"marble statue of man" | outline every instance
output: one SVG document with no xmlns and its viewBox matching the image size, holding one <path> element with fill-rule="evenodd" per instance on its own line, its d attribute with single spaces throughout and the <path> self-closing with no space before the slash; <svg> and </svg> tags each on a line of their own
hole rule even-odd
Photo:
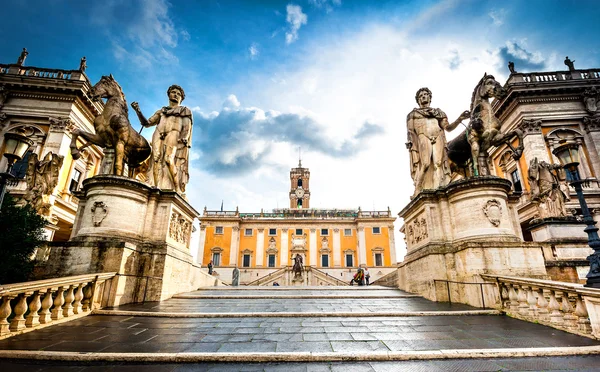
<svg viewBox="0 0 600 372">
<path fill-rule="evenodd" d="M 152 139 L 152 155 L 151 164 L 153 185 L 162 189 L 171 189 L 183 194 L 189 179 L 188 167 L 189 163 L 189 150 L 191 146 L 192 130 L 192 113 L 190 109 L 180 104 L 185 98 L 184 90 L 179 85 L 171 85 L 167 91 L 169 105 L 158 110 L 148 120 L 143 116 L 137 103 L 133 101 L 132 106 L 136 112 L 143 127 L 156 126 Z"/>
<path fill-rule="evenodd" d="M 407 117 L 407 147 L 410 152 L 410 164 L 411 174 L 415 187 L 414 195 L 425 189 L 435 189 L 447 185 L 451 178 L 451 173 L 447 154 L 445 132 L 454 130 L 460 122 L 470 116 L 470 111 L 465 111 L 454 123 L 449 123 L 447 116 L 442 110 L 430 107 L 432 94 L 428 88 L 421 88 L 417 92 L 415 97 L 419 107 L 412 110 Z"/>
<path fill-rule="evenodd" d="M 239 286 L 239 281 L 240 271 L 236 266 L 233 270 L 232 275 L 232 286 Z"/>
</svg>

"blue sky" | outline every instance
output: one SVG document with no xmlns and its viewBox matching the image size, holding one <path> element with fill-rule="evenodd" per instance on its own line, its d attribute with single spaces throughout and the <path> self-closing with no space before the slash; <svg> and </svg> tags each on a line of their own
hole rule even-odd
<svg viewBox="0 0 600 372">
<path fill-rule="evenodd" d="M 218 209 L 223 199 L 225 208 L 252 211 L 288 206 L 289 169 L 297 164 L 298 145 L 302 147 L 303 164 L 311 169 L 312 207 L 384 209 L 389 205 L 396 214 L 408 201 L 413 189 L 409 174 L 405 140 L 405 117 L 415 105 L 414 92 L 423 85 L 433 90 L 433 106 L 442 108 L 452 121 L 469 105 L 472 89 L 484 72 L 493 73 L 503 84 L 508 75 L 507 60 L 514 60 L 517 71 L 546 71 L 565 70 L 564 57 L 568 55 L 579 69 L 600 67 L 598 1 L 479 1 L 471 0 L 423 1 L 344 0 L 240 1 L 112 0 L 97 2 L 67 0 L 41 1 L 3 1 L 0 46 L 0 63 L 14 63 L 24 46 L 30 52 L 25 65 L 40 67 L 76 69 L 82 56 L 88 57 L 88 75 L 93 83 L 111 72 L 122 86 L 129 102 L 136 100 L 147 115 L 166 104 L 166 87 L 177 83 L 187 91 L 185 103 L 195 114 L 192 171 L 188 197 L 196 208 Z"/>
</svg>

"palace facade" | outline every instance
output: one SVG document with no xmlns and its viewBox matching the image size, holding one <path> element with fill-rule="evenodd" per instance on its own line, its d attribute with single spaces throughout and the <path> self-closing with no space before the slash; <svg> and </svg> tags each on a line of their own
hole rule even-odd
<svg viewBox="0 0 600 372">
<path fill-rule="evenodd" d="M 309 270 L 304 283 L 316 285 L 337 284 L 337 280 L 347 283 L 359 267 L 369 267 L 372 281 L 392 271 L 396 263 L 393 217 L 390 211 L 363 211 L 359 208 L 350 210 L 310 208 L 310 171 L 301 164 L 290 170 L 290 208 L 275 209 L 271 212 L 244 213 L 237 211 L 210 211 L 205 209 L 200 219 L 200 240 L 197 259 L 204 267 L 212 260 L 216 272 L 227 281 L 234 266 L 241 269 L 241 284 L 263 284 L 274 282 L 281 284 L 291 284 L 289 274 L 296 255 L 302 256 L 304 265 Z"/>
</svg>

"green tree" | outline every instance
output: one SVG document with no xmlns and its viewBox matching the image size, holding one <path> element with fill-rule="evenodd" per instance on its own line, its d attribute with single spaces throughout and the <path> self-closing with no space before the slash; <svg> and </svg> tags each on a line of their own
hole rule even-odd
<svg viewBox="0 0 600 372">
<path fill-rule="evenodd" d="M 0 213 L 0 284 L 14 283 L 28 280 L 34 266 L 31 257 L 37 247 L 41 246 L 45 241 L 43 233 L 46 220 L 37 214 L 35 210 L 29 205 L 22 207 L 16 206 L 15 201 L 10 195 L 6 194 Z"/>
</svg>

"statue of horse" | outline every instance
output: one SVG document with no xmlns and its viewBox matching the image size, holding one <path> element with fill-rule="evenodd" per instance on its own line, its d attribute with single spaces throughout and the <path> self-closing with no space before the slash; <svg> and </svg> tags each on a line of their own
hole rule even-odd
<svg viewBox="0 0 600 372">
<path fill-rule="evenodd" d="M 466 168 L 470 159 L 474 176 L 486 176 L 490 174 L 488 163 L 488 149 L 493 146 L 497 146 L 506 143 L 511 150 L 515 159 L 519 159 L 523 151 L 523 135 L 521 130 L 516 129 L 507 133 L 501 133 L 501 123 L 494 114 L 489 98 L 502 98 L 505 94 L 505 89 L 495 79 L 492 75 L 485 74 L 475 88 L 472 97 L 470 109 L 470 121 L 465 131 L 447 144 L 449 159 L 459 167 Z M 519 141 L 517 148 L 512 147 L 511 140 L 516 136 Z"/>
<path fill-rule="evenodd" d="M 303 260 L 301 255 L 299 254 L 298 253 L 294 259 L 294 263 L 292 271 L 296 277 L 302 276 L 303 268 Z"/>
<path fill-rule="evenodd" d="M 113 173 L 117 175 L 123 175 L 124 163 L 128 165 L 130 178 L 132 177 L 134 169 L 141 165 L 151 154 L 151 148 L 146 139 L 133 128 L 129 122 L 127 102 L 121 88 L 112 75 L 103 76 L 97 84 L 93 86 L 90 92 L 92 99 L 96 100 L 106 98 L 107 102 L 101 115 L 97 116 L 94 121 L 95 134 L 77 129 L 73 131 L 72 140 L 70 145 L 72 157 L 77 160 L 81 155 L 80 150 L 93 144 L 105 148 L 111 148 L 115 150 L 115 156 Z M 80 136 L 87 141 L 81 148 L 77 148 L 77 141 Z"/>
</svg>

